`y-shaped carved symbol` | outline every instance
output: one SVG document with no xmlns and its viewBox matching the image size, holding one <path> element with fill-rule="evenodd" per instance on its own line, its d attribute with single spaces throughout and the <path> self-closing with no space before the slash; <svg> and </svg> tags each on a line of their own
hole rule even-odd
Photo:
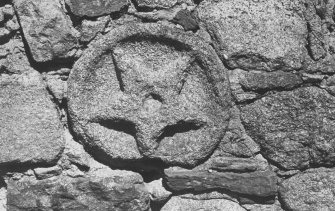
<svg viewBox="0 0 335 211">
<path fill-rule="evenodd" d="M 142 155 L 149 158 L 158 158 L 170 164 L 187 165 L 194 165 L 210 154 L 223 136 L 228 118 L 227 112 L 230 98 L 227 90 L 228 84 L 222 64 L 212 49 L 200 39 L 192 37 L 181 31 L 157 24 L 139 24 L 121 27 L 113 31 L 101 40 L 95 43 L 77 63 L 70 78 L 69 99 L 69 111 L 75 131 L 90 145 L 94 145 L 112 158 L 135 160 L 139 159 Z M 136 151 L 131 145 L 130 136 L 135 139 L 141 155 L 125 155 L 127 150 Z M 124 141 L 130 145 L 120 147 Z M 115 149 L 122 150 L 115 153 Z"/>
</svg>

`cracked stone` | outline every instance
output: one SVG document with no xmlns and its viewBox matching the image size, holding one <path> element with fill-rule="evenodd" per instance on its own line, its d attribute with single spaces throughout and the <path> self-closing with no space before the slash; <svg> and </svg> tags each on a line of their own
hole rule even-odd
<svg viewBox="0 0 335 211">
<path fill-rule="evenodd" d="M 29 50 L 33 58 L 37 62 L 46 62 L 54 60 L 65 59 L 69 58 L 73 56 L 71 51 L 77 49 L 77 40 L 78 34 L 72 26 L 71 20 L 66 15 L 64 11 L 62 10 L 61 5 L 58 0 L 14 0 L 14 6 L 18 15 L 24 36 L 25 39 L 29 47 Z"/>
<path fill-rule="evenodd" d="M 172 164 L 193 166 L 205 159 L 215 148 L 224 134 L 228 122 L 230 102 L 228 84 L 223 65 L 211 47 L 198 38 L 192 36 L 188 33 L 167 26 L 154 24 L 130 24 L 113 30 L 93 44 L 76 63 L 70 75 L 68 97 L 70 121 L 74 131 L 83 142 L 99 151 L 97 155 L 106 162 L 114 165 L 123 161 L 139 161 L 143 157 L 153 159 L 159 158 L 168 164 Z"/>
<path fill-rule="evenodd" d="M 286 180 L 280 185 L 279 192 L 281 198 L 283 203 L 283 207 L 287 210 L 292 210 L 296 211 L 301 210 L 335 210 L 335 205 L 334 203 L 335 199 L 334 195 L 335 189 L 335 173 L 334 169 L 318 168 L 320 169 L 311 169 L 303 173 L 298 174 Z"/>
<path fill-rule="evenodd" d="M 70 9 L 71 13 L 79 17 L 97 17 L 105 15 L 108 15 L 112 13 L 119 12 L 130 4 L 128 0 L 65 0 L 65 1 L 67 5 Z"/>
<path fill-rule="evenodd" d="M 200 22 L 210 32 L 214 45 L 222 60 L 227 61 L 227 65 L 233 68 L 239 68 L 247 70 L 265 70 L 269 71 L 278 70 L 289 70 L 300 69 L 307 53 L 305 47 L 308 32 L 304 18 L 296 11 L 301 11 L 303 6 L 300 1 L 282 0 L 261 0 L 257 1 L 241 0 L 227 0 L 223 1 L 211 0 L 205 0 L 200 3 L 196 10 L 197 15 Z"/>
<path fill-rule="evenodd" d="M 335 111 L 334 113 L 335 98 L 325 91 L 316 87 L 305 87 L 296 89 L 292 91 L 285 91 L 272 94 L 262 98 L 250 104 L 241 107 L 241 113 L 242 121 L 249 136 L 253 138 L 261 147 L 264 156 L 283 168 L 290 170 L 307 168 L 311 165 L 325 165 L 332 164 L 335 160 L 335 144 L 334 140 L 335 134 L 333 130 L 335 123 Z"/>
<path fill-rule="evenodd" d="M 0 122 L 2 122 L 0 129 L 0 165 L 9 165 L 26 163 L 35 164 L 50 164 L 56 162 L 64 148 L 64 141 L 62 128 L 57 111 L 54 104 L 50 100 L 41 76 L 37 71 L 32 70 L 20 75 L 12 75 L 2 74 L 0 77 Z"/>
</svg>

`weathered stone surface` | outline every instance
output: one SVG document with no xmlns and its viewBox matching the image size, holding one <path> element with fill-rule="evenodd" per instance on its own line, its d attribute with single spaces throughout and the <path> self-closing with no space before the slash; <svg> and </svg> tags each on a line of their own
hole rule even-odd
<svg viewBox="0 0 335 211">
<path fill-rule="evenodd" d="M 305 8 L 304 12 L 304 16 L 308 24 L 308 31 L 309 29 L 308 38 L 308 46 L 312 59 L 316 61 L 326 57 L 327 53 L 326 47 L 325 44 L 325 39 L 324 32 L 322 28 L 322 21 L 321 19 L 323 14 L 322 10 L 327 8 L 324 1 L 305 0 L 304 2 Z M 323 8 L 320 7 L 325 7 Z"/>
<path fill-rule="evenodd" d="M 53 166 L 55 167 L 42 168 L 38 168 L 34 169 L 34 172 L 37 178 L 40 179 L 46 179 L 51 177 L 60 175 L 62 173 L 62 169 L 58 166 Z"/>
<path fill-rule="evenodd" d="M 113 13 L 118 12 L 130 4 L 128 0 L 65 0 L 66 3 L 69 7 L 71 11 L 75 16 L 84 17 L 96 17 L 106 15 Z"/>
<path fill-rule="evenodd" d="M 83 146 L 80 144 L 74 141 L 72 136 L 67 130 L 65 133 L 65 138 L 66 142 L 65 143 L 65 147 L 64 151 L 62 155 L 61 164 L 62 168 L 67 168 L 68 162 L 69 162 L 75 165 L 88 169 L 92 166 L 92 162 L 91 161 L 93 160 L 89 154 L 85 151 Z"/>
<path fill-rule="evenodd" d="M 30 52 L 33 58 L 37 62 L 45 62 L 57 59 L 71 58 L 76 50 L 78 33 L 73 28 L 71 22 L 62 9 L 58 0 L 14 0 L 14 6 L 17 12 L 23 32 L 26 41 L 29 47 Z"/>
<path fill-rule="evenodd" d="M 10 5 L 8 4 L 3 7 L 0 7 L 0 39 L 1 43 L 5 40 L 10 38 L 15 32 L 19 30 L 19 24 L 15 15 L 13 7 Z"/>
<path fill-rule="evenodd" d="M 172 7 L 177 4 L 178 0 L 135 0 L 136 3 L 138 7 L 142 7 L 157 8 L 164 8 L 166 9 Z"/>
<path fill-rule="evenodd" d="M 201 191 L 213 189 L 221 189 L 230 191 L 241 194 L 250 195 L 261 197 L 266 197 L 275 196 L 277 189 L 276 185 L 277 179 L 275 173 L 271 171 L 261 171 L 249 173 L 243 173 L 221 172 L 201 170 L 189 170 L 178 168 L 173 167 L 165 170 L 164 172 L 167 186 L 173 191 Z"/>
<path fill-rule="evenodd" d="M 61 76 L 61 75 L 54 74 L 56 75 L 46 74 L 44 76 L 44 80 L 46 81 L 48 90 L 50 91 L 53 96 L 58 102 L 58 103 L 62 103 L 62 101 L 65 97 L 66 99 L 67 88 L 67 84 L 66 79 Z"/>
<path fill-rule="evenodd" d="M 228 71 L 228 75 L 230 83 L 231 91 L 234 98 L 237 102 L 246 102 L 250 100 L 252 100 L 258 97 L 260 95 L 257 93 L 252 91 L 248 91 L 242 88 L 241 82 L 244 78 L 245 76 L 248 72 L 241 69 L 233 69 L 235 70 L 230 70 Z"/>
<path fill-rule="evenodd" d="M 159 21 L 163 20 L 173 22 L 177 14 L 185 9 L 182 5 L 178 5 L 168 10 L 156 10 L 145 12 L 139 12 L 136 10 L 130 10 L 128 13 L 133 15 L 139 18 L 152 21 Z"/>
<path fill-rule="evenodd" d="M 302 78 L 296 74 L 295 74 L 288 72 L 278 71 L 269 73 L 267 72 L 261 72 L 251 71 L 247 73 L 246 73 L 243 78 L 240 82 L 243 88 L 247 90 L 258 91 L 267 91 L 277 89 L 291 89 L 296 87 L 302 84 L 303 82 Z"/>
<path fill-rule="evenodd" d="M 230 192 L 224 193 L 224 191 L 211 191 L 213 192 L 195 193 L 188 193 L 181 195 L 179 195 L 177 196 L 183 199 L 202 200 L 221 199 L 229 200 L 234 202 L 238 202 L 237 198 L 238 198 L 237 194 L 236 193 L 232 193 Z"/>
<path fill-rule="evenodd" d="M 6 211 L 7 209 L 7 192 L 6 188 L 2 187 L 0 189 L 0 210 Z"/>
<path fill-rule="evenodd" d="M 213 151 L 224 134 L 227 124 L 230 101 L 228 89 L 228 81 L 225 74 L 223 65 L 212 48 L 200 39 L 182 31 L 166 26 L 158 24 L 130 24 L 115 29 L 94 43 L 75 64 L 69 79 L 68 100 L 70 121 L 74 131 L 83 142 L 99 151 L 96 155 L 113 165 L 118 164 L 122 161 L 140 160 L 143 155 L 147 158 L 158 158 L 169 164 L 194 166 L 209 155 Z"/>
<path fill-rule="evenodd" d="M 242 121 L 249 135 L 261 146 L 263 155 L 285 169 L 299 169 L 308 167 L 312 164 L 322 165 L 331 164 L 335 161 L 334 140 L 335 134 L 333 130 L 335 123 L 335 98 L 323 90 L 315 87 L 305 87 L 296 89 L 292 91 L 285 91 L 269 95 L 248 105 L 241 107 Z"/>
<path fill-rule="evenodd" d="M 213 156 L 220 155 L 228 154 L 239 157 L 251 157 L 260 151 L 260 147 L 252 139 L 252 138 L 247 135 L 244 127 L 241 122 L 239 109 L 235 105 L 230 111 L 230 118 L 229 123 L 226 134 L 224 136 L 213 155 Z"/>
<path fill-rule="evenodd" d="M 305 46 L 308 32 L 304 18 L 297 13 L 304 6 L 300 1 L 282 0 L 262 0 L 258 1 L 242 0 L 206 0 L 201 2 L 199 6 L 196 10 L 200 21 L 207 29 L 211 35 L 216 49 L 219 54 L 221 59 L 226 60 L 228 65 L 233 68 L 237 68 L 253 70 L 289 70 L 301 68 L 306 52 Z"/>
<path fill-rule="evenodd" d="M 152 202 L 163 202 L 167 200 L 172 194 L 171 192 L 166 190 L 163 185 L 162 183 L 162 179 L 158 179 L 160 180 L 155 180 L 151 182 L 147 183 L 145 183 L 146 187 L 146 188 L 150 194 L 150 198 Z"/>
<path fill-rule="evenodd" d="M 150 205 L 149 195 L 144 186 L 142 177 L 136 173 L 117 170 L 101 169 L 81 178 L 72 178 L 63 176 L 55 178 L 43 180 L 34 180 L 29 178 L 25 178 L 18 181 L 10 180 L 8 186 L 8 193 L 7 200 L 8 210 L 93 210 L 106 211 L 113 210 L 117 211 L 126 210 L 148 210 Z"/>
<path fill-rule="evenodd" d="M 199 27 L 197 22 L 190 11 L 186 10 L 180 10 L 175 16 L 172 21 L 173 22 L 181 25 L 187 31 L 191 30 L 194 31 L 198 29 Z"/>
<path fill-rule="evenodd" d="M 8 165 L 24 163 L 36 163 L 43 164 L 56 162 L 56 161 L 63 149 L 64 142 L 62 129 L 56 109 L 49 98 L 40 74 L 33 70 L 31 70 L 21 75 L 10 75 L 4 74 L 0 76 L 0 120 L 1 124 L 0 129 L 0 165 Z"/>
<path fill-rule="evenodd" d="M 12 74 L 14 73 L 16 74 L 21 73 L 27 71 L 27 67 L 30 66 L 24 47 L 24 46 L 21 35 L 18 32 L 16 35 L 3 45 L 0 45 L 0 73 Z"/>
<path fill-rule="evenodd" d="M 309 170 L 303 173 L 294 176 L 284 181 L 280 186 L 279 192 L 285 209 L 294 211 L 303 210 L 309 211 L 320 210 L 335 210 L 335 199 L 334 195 L 335 187 L 335 173 L 334 169 L 329 169 L 321 168 L 317 169 Z"/>
<path fill-rule="evenodd" d="M 103 32 L 111 18 L 109 17 L 111 16 L 102 16 L 104 17 L 100 17 L 93 21 L 91 20 L 83 20 L 78 30 L 79 30 L 80 34 L 80 41 L 84 43 L 88 43 L 89 42 L 97 36 L 97 34 Z"/>
<path fill-rule="evenodd" d="M 249 211 L 284 211 L 284 208 L 283 210 L 280 203 L 277 199 L 274 204 L 247 204 L 243 205 L 244 208 Z"/>
<path fill-rule="evenodd" d="M 160 9 L 168 9 L 178 4 L 180 4 L 184 3 L 188 5 L 194 5 L 193 1 L 191 0 L 135 0 L 136 4 L 137 7 L 142 8 Z"/>
<path fill-rule="evenodd" d="M 221 211 L 247 211 L 237 203 L 229 200 L 221 199 L 199 200 L 188 199 L 184 199 L 178 196 L 174 196 L 162 207 L 161 211 L 192 211 L 196 210 Z"/>
<path fill-rule="evenodd" d="M 333 16 L 335 1 L 331 0 L 327 1 L 304 0 L 305 5 L 303 13 L 305 18 L 308 25 L 308 44 L 306 47 L 308 48 L 310 57 L 307 61 L 307 71 L 311 73 L 319 72 L 330 73 L 334 73 L 335 71 L 334 66 L 335 50 L 335 35 L 334 31 L 335 27 Z"/>
<path fill-rule="evenodd" d="M 208 169 L 212 169 L 216 171 L 225 172 L 247 172 L 260 171 L 264 171 L 266 170 L 268 165 L 265 159 L 263 158 L 264 160 L 253 158 L 248 158 L 228 157 L 219 156 L 215 157 L 211 157 L 209 160 L 199 167 L 204 166 Z"/>
</svg>

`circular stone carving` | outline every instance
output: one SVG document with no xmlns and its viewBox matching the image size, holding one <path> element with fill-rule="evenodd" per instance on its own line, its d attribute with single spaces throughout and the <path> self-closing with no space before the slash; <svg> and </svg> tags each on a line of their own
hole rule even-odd
<svg viewBox="0 0 335 211">
<path fill-rule="evenodd" d="M 171 165 L 193 166 L 203 160 L 211 154 L 224 134 L 228 120 L 228 111 L 230 104 L 230 97 L 225 69 L 214 50 L 202 40 L 183 31 L 155 23 L 156 24 L 131 24 L 120 27 L 110 32 L 92 45 L 76 63 L 69 78 L 68 102 L 71 125 L 77 137 L 90 147 L 95 149 L 96 155 L 113 165 L 125 161 L 136 161 L 146 158 L 158 158 Z"/>
</svg>

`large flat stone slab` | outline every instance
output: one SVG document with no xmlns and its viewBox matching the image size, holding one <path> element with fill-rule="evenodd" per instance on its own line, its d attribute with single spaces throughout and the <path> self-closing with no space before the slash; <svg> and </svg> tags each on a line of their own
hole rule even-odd
<svg viewBox="0 0 335 211">
<path fill-rule="evenodd" d="M 19 164 L 26 163 L 47 164 L 56 162 L 60 155 L 64 147 L 64 143 L 63 132 L 59 117 L 55 106 L 50 99 L 44 84 L 40 75 L 37 71 L 32 70 L 20 75 L 8 75 L 4 74 L 0 76 L 0 162 L 0 166 L 5 165 Z"/>
<path fill-rule="evenodd" d="M 270 171 L 259 171 L 248 173 L 217 172 L 216 171 L 200 170 L 190 170 L 179 168 L 172 167 L 164 171 L 166 183 L 169 188 L 174 191 L 198 191 L 219 190 L 217 189 L 226 190 L 239 194 L 250 195 L 260 197 L 270 197 L 276 195 L 277 188 L 276 184 L 277 178 L 274 172 Z"/>
<path fill-rule="evenodd" d="M 136 173 L 125 171 L 100 169 L 93 174 L 89 174 L 84 177 L 78 178 L 74 178 L 62 176 L 44 180 L 37 180 L 25 178 L 18 181 L 10 180 L 8 184 L 7 201 L 7 209 L 11 211 L 18 210 L 86 210 L 91 211 L 95 210 L 104 211 L 117 210 L 142 211 L 149 210 L 150 204 L 149 194 L 146 190 L 141 176 Z"/>
</svg>

